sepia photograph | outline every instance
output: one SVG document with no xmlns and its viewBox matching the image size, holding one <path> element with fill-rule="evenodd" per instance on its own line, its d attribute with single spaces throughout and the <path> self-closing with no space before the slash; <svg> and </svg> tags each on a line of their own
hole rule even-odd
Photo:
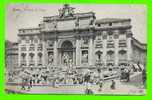
<svg viewBox="0 0 152 100">
<path fill-rule="evenodd" d="M 94 95 L 146 95 L 147 60 L 146 62 L 147 54 L 147 10 L 146 5 L 140 4 L 50 4 L 37 4 L 15 3 L 13 4 L 8 4 L 6 9 L 5 28 L 5 92 L 9 94 L 61 94 Z"/>
</svg>

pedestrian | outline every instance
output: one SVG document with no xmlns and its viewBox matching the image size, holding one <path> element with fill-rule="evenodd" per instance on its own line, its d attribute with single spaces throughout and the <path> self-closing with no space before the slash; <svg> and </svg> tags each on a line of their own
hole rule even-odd
<svg viewBox="0 0 152 100">
<path fill-rule="evenodd" d="M 145 67 L 142 72 L 142 81 L 145 88 L 146 86 L 146 72 Z"/>
<path fill-rule="evenodd" d="M 131 81 L 130 80 L 130 71 L 127 69 L 126 75 L 127 73 L 126 77 L 127 75 L 127 82 Z"/>
<path fill-rule="evenodd" d="M 25 78 L 22 78 L 21 90 L 25 90 L 26 89 L 25 86 Z"/>
<path fill-rule="evenodd" d="M 29 79 L 30 88 L 32 88 L 32 83 L 33 85 L 32 81 L 33 83 L 32 77 L 32 75 Z"/>
<path fill-rule="evenodd" d="M 97 91 L 102 91 L 103 83 L 103 81 L 101 79 L 99 82 L 99 90 Z"/>
<path fill-rule="evenodd" d="M 27 82 L 28 80 L 27 86 L 28 84 L 28 91 L 30 91 L 31 87 L 30 78 L 28 78 L 28 79 Z"/>
<path fill-rule="evenodd" d="M 91 88 L 91 83 L 89 81 L 86 85 L 85 94 L 89 95 L 93 94 L 93 92 Z"/>
<path fill-rule="evenodd" d="M 116 88 L 116 84 L 114 80 L 112 80 L 112 83 L 110 87 L 112 87 L 110 88 L 114 90 Z"/>
</svg>

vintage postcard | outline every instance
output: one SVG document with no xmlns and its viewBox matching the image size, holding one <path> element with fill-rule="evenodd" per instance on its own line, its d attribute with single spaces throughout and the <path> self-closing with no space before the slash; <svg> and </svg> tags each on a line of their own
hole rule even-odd
<svg viewBox="0 0 152 100">
<path fill-rule="evenodd" d="M 147 37 L 147 13 L 145 5 L 122 4 L 7 4 L 6 26 L 5 57 L 6 62 L 5 71 L 5 90 L 7 93 L 28 94 L 82 94 L 86 95 L 90 94 L 107 95 L 146 95 L 146 69 Z"/>
</svg>

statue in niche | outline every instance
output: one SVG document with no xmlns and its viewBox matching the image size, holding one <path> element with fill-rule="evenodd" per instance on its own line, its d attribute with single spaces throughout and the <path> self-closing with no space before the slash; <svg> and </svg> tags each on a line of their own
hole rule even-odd
<svg viewBox="0 0 152 100">
<path fill-rule="evenodd" d="M 83 44 L 87 45 L 89 41 L 88 42 L 89 38 L 88 37 L 84 37 L 83 40 Z"/>
<path fill-rule="evenodd" d="M 82 61 L 83 63 L 87 63 L 88 61 L 88 53 L 87 52 L 83 52 L 82 55 Z"/>
<path fill-rule="evenodd" d="M 73 64 L 72 60 L 73 59 L 69 58 L 69 67 L 71 68 Z"/>
<path fill-rule="evenodd" d="M 63 57 L 63 61 L 64 65 L 68 66 L 66 65 L 68 65 L 69 58 L 68 54 L 66 54 L 64 53 Z"/>
<path fill-rule="evenodd" d="M 53 54 L 50 54 L 49 57 L 49 64 L 52 65 L 53 63 Z"/>
</svg>

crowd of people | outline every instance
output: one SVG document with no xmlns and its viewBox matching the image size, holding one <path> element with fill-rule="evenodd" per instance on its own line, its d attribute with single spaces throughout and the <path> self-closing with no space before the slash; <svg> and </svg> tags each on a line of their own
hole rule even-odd
<svg viewBox="0 0 152 100">
<path fill-rule="evenodd" d="M 96 76 L 94 76 L 94 73 L 90 71 L 89 71 L 85 73 L 80 73 L 75 70 L 71 71 L 72 72 L 59 72 L 50 76 L 50 72 L 52 74 L 52 73 L 45 69 L 39 68 L 40 69 L 35 69 L 31 68 L 30 70 L 27 70 L 23 68 L 20 72 L 18 76 L 19 76 L 20 82 L 21 90 L 27 90 L 29 91 L 32 87 L 36 85 L 36 86 L 43 85 L 48 85 L 53 87 L 56 88 L 60 86 L 60 84 L 65 85 L 65 84 L 80 85 L 84 85 L 86 86 L 85 93 L 87 94 L 91 94 L 94 92 L 89 88 L 89 84 L 94 84 L 99 86 L 99 87 L 98 91 L 102 91 L 102 89 L 104 85 L 105 82 L 104 77 Z M 127 83 L 128 82 L 130 81 L 130 71 L 125 69 L 123 70 L 121 70 L 120 76 L 120 80 L 125 79 Z M 145 68 L 142 72 L 142 78 L 144 86 L 145 86 L 146 82 L 146 73 Z M 111 83 L 110 87 L 113 91 L 116 87 L 116 81 L 113 79 L 111 79 Z M 57 73 L 61 73 L 59 74 Z M 62 76 L 61 74 L 62 73 Z"/>
<path fill-rule="evenodd" d="M 80 85 L 85 85 L 86 87 L 85 93 L 88 94 L 90 94 L 91 89 L 88 87 L 90 87 L 89 84 L 94 84 L 99 86 L 99 91 L 102 91 L 103 83 L 104 83 L 104 79 L 98 77 L 94 77 L 92 72 L 88 72 L 84 74 L 79 74 L 78 72 L 74 71 L 70 73 L 62 73 L 67 75 L 61 75 L 64 77 L 62 77 L 58 75 L 59 76 L 50 77 L 49 74 L 45 74 L 48 72 L 44 71 L 42 73 L 42 69 L 39 69 L 38 73 L 34 73 L 27 71 L 23 69 L 21 72 L 20 76 L 21 82 L 21 90 L 25 90 L 30 91 L 31 88 L 36 85 L 38 86 L 41 85 L 47 85 L 51 86 L 55 88 L 57 88 L 61 85 L 58 84 L 66 85 L 64 84 Z M 115 82 L 113 79 L 110 87 L 111 89 L 115 89 Z M 33 69 L 30 70 L 33 71 Z"/>
</svg>

